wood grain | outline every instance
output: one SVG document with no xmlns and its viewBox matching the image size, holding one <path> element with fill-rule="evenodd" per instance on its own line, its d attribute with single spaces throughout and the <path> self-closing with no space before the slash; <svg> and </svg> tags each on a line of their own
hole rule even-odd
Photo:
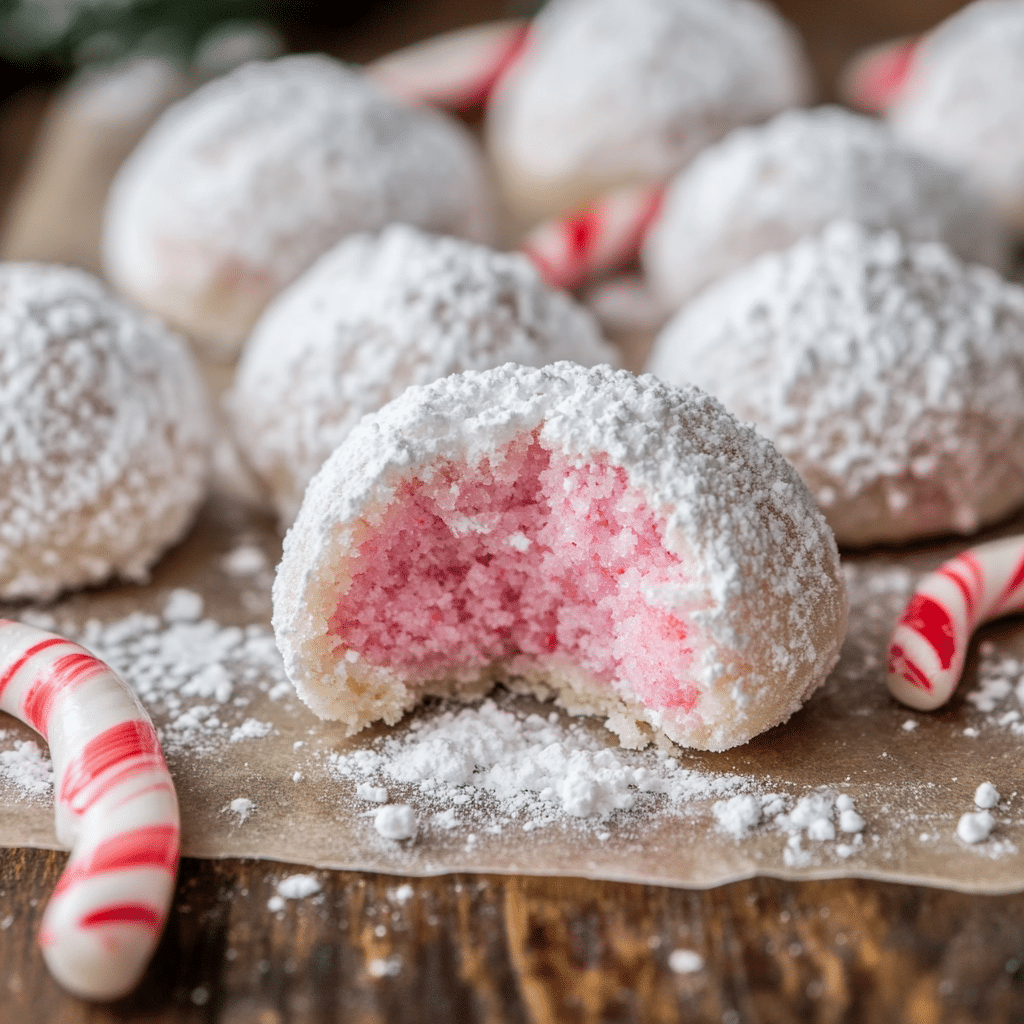
<svg viewBox="0 0 1024 1024">
<path fill-rule="evenodd" d="M 1014 1022 L 1024 1018 L 1024 896 L 980 898 L 929 889 L 846 880 L 797 884 L 762 878 L 703 892 L 566 879 L 459 876 L 409 880 L 369 874 L 321 872 L 322 895 L 289 903 L 279 914 L 267 909 L 277 881 L 297 870 L 289 865 L 247 861 L 184 861 L 170 926 L 143 984 L 135 995 L 109 1007 L 91 1007 L 63 994 L 47 975 L 32 940 L 42 913 L 43 899 L 59 875 L 63 854 L 17 849 L 0 856 L 0 1022 L 105 1023 L 127 1021 L 279 1024 L 322 1021 L 580 1024 L 689 1021 L 744 1024 Z M 697 952 L 704 968 L 684 975 L 670 968 L 670 953 L 679 948 Z"/>
</svg>

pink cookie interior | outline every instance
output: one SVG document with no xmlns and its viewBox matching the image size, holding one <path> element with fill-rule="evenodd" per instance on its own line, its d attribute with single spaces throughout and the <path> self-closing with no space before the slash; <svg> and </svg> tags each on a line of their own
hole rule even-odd
<svg viewBox="0 0 1024 1024">
<path fill-rule="evenodd" d="M 662 546 L 666 523 L 628 483 L 624 470 L 603 462 L 581 462 L 547 450 L 529 436 L 512 443 L 499 458 L 472 468 L 446 462 L 428 478 L 405 481 L 377 526 L 359 549 L 355 575 L 331 622 L 331 631 L 372 665 L 397 669 L 417 678 L 439 678 L 457 671 L 461 675 L 519 655 L 562 655 L 603 682 L 625 681 L 646 707 L 692 711 L 700 693 L 687 679 L 693 662 L 693 630 L 683 619 L 644 600 L 652 588 L 686 585 L 680 560 Z"/>
</svg>

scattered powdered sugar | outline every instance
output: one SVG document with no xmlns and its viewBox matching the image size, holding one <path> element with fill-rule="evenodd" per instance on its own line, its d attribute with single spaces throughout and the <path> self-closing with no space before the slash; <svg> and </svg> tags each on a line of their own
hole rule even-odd
<svg viewBox="0 0 1024 1024">
<path fill-rule="evenodd" d="M 392 900 L 401 906 L 410 900 L 414 894 L 414 889 L 410 884 L 406 883 L 398 887 L 389 894 Z"/>
<path fill-rule="evenodd" d="M 576 721 L 563 727 L 559 715 L 524 714 L 488 699 L 476 707 L 445 711 L 413 720 L 403 737 L 384 737 L 358 752 L 330 755 L 330 770 L 339 777 L 361 780 L 379 779 L 413 787 L 427 808 L 447 815 L 454 826 L 460 808 L 490 796 L 499 820 L 521 819 L 522 828 L 528 831 L 568 818 L 606 819 L 615 811 L 633 808 L 639 793 L 663 793 L 676 801 L 728 792 L 742 784 L 738 777 L 713 779 L 685 769 L 666 755 L 656 755 L 651 762 L 654 767 L 636 765 L 637 755 L 609 748 Z M 363 780 L 356 792 L 361 797 L 367 791 Z"/>
<path fill-rule="evenodd" d="M 788 812 L 782 811 L 774 816 L 774 825 L 789 836 L 783 855 L 784 863 L 791 867 L 804 867 L 814 862 L 814 853 L 803 846 L 804 838 L 816 844 L 837 839 L 835 816 L 838 810 L 840 831 L 849 835 L 848 840 L 837 844 L 834 850 L 839 857 L 848 858 L 863 845 L 864 821 L 855 811 L 852 799 L 846 794 L 835 795 L 825 789 L 798 799 L 794 808 Z"/>
<path fill-rule="evenodd" d="M 320 892 L 322 888 L 321 884 L 315 876 L 307 874 L 297 874 L 286 877 L 276 885 L 277 894 L 285 899 L 303 899 L 316 894 Z"/>
<path fill-rule="evenodd" d="M 872 231 L 852 222 L 840 221 L 784 251 L 768 255 L 707 290 L 672 321 L 657 341 L 648 368 L 669 383 L 694 383 L 715 395 L 741 420 L 754 423 L 802 473 L 841 543 L 860 545 L 952 532 L 971 532 L 1018 506 L 1024 493 L 1024 420 L 1019 397 L 1024 387 L 1024 290 L 984 267 L 962 265 L 943 245 L 904 242 L 895 231 Z"/>
<path fill-rule="evenodd" d="M 965 698 L 980 714 L 972 717 L 971 725 L 964 730 L 965 734 L 976 737 L 984 731 L 995 729 L 1008 730 L 1013 736 L 1024 736 L 1024 663 L 1019 659 L 1003 652 L 991 641 L 984 641 L 979 646 L 978 684 L 965 694 Z"/>
<path fill-rule="evenodd" d="M 990 809 L 998 805 L 1000 798 L 1000 794 L 990 782 L 983 782 L 978 787 L 975 793 L 974 800 L 976 806 L 983 809 Z"/>
<path fill-rule="evenodd" d="M 163 619 L 170 624 L 181 622 L 195 622 L 201 618 L 204 606 L 203 598 L 195 592 L 181 588 L 172 591 L 169 595 L 163 611 Z"/>
<path fill-rule="evenodd" d="M 262 549 L 254 545 L 248 544 L 243 544 L 231 550 L 221 560 L 221 564 L 225 572 L 234 577 L 241 577 L 253 575 L 267 568 L 267 559 Z"/>
<path fill-rule="evenodd" d="M 385 958 L 375 958 L 370 960 L 367 965 L 367 971 L 372 978 L 395 977 L 401 973 L 402 967 L 402 959 L 399 955 L 395 955 Z"/>
<path fill-rule="evenodd" d="M 244 713 L 259 694 L 278 702 L 294 693 L 285 676 L 272 634 L 262 625 L 224 625 L 203 615 L 204 602 L 200 594 L 180 587 L 168 593 L 161 616 L 137 612 L 104 624 L 92 618 L 79 628 L 74 621 L 57 622 L 52 614 L 27 610 L 19 616 L 25 623 L 60 633 L 80 643 L 106 663 L 130 685 L 154 719 L 166 755 L 197 757 L 213 755 L 227 745 L 262 739 L 272 733 L 273 725 Z"/>
<path fill-rule="evenodd" d="M 1000 794 L 990 782 L 983 782 L 978 787 L 974 796 L 975 805 L 979 810 L 962 814 L 959 820 L 956 831 L 957 836 L 966 843 L 974 845 L 988 839 L 996 825 L 996 821 L 991 811 L 1000 803 Z"/>
<path fill-rule="evenodd" d="M 668 959 L 669 966 L 672 971 L 679 974 L 686 974 L 695 973 L 703 970 L 705 963 L 704 958 L 696 952 L 690 949 L 678 948 L 671 952 Z"/>
<path fill-rule="evenodd" d="M 387 805 L 379 809 L 374 815 L 374 826 L 378 833 L 386 839 L 397 840 L 406 840 L 414 837 L 417 830 L 417 818 L 411 806 L 404 805 Z"/>
<path fill-rule="evenodd" d="M 737 840 L 745 838 L 751 829 L 760 824 L 762 817 L 762 803 L 776 799 L 774 793 L 762 798 L 747 794 L 740 794 L 714 804 L 712 809 L 718 828 L 727 833 Z"/>
<path fill-rule="evenodd" d="M 688 817 L 704 813 L 709 802 L 716 827 L 739 842 L 757 829 L 780 832 L 788 839 L 783 858 L 790 867 L 817 863 L 833 839 L 832 852 L 843 859 L 862 849 L 864 824 L 848 795 L 823 790 L 799 797 L 783 791 L 768 791 L 770 779 L 694 770 L 663 750 L 642 752 L 613 749 L 583 721 L 525 711 L 508 697 L 502 702 L 492 699 L 458 710 L 443 705 L 412 720 L 404 734 L 383 736 L 348 754 L 328 754 L 328 769 L 337 779 L 355 782 L 356 797 L 366 801 L 372 794 L 390 792 L 373 782 L 387 782 L 409 802 L 366 812 L 381 835 L 392 840 L 412 838 L 422 829 L 446 832 L 461 828 L 471 849 L 478 832 L 497 834 L 573 827 L 605 843 L 610 837 L 609 823 L 645 822 L 660 816 Z M 799 848 L 802 838 L 812 841 L 813 851 Z"/>
<path fill-rule="evenodd" d="M 964 813 L 959 820 L 956 831 L 958 837 L 968 844 L 978 843 L 988 838 L 992 831 L 995 823 L 993 817 L 988 810 Z"/>
<path fill-rule="evenodd" d="M 246 796 L 237 796 L 223 809 L 227 812 L 234 815 L 236 820 L 239 825 L 244 825 L 256 811 L 256 804 Z"/>
<path fill-rule="evenodd" d="M 239 726 L 233 729 L 230 738 L 230 743 L 236 743 L 246 739 L 257 739 L 265 737 L 274 729 L 272 723 L 261 722 L 253 718 L 248 718 Z"/>
<path fill-rule="evenodd" d="M 52 762 L 34 740 L 14 740 L 10 748 L 0 751 L 0 782 L 15 789 L 19 794 L 28 797 L 49 797 L 52 791 L 54 778 Z M 0 742 L 7 740 L 9 733 L 5 730 L 0 730 Z"/>
</svg>

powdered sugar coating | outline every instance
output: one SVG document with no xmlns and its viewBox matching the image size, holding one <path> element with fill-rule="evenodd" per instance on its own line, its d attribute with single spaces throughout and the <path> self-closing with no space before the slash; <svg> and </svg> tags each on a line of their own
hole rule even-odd
<svg viewBox="0 0 1024 1024">
<path fill-rule="evenodd" d="M 1007 224 L 1019 232 L 1024 232 L 1024 0 L 981 0 L 966 7 L 929 34 L 917 50 L 907 81 L 887 115 L 895 131 L 924 151 L 963 169 L 982 187 Z"/>
<path fill-rule="evenodd" d="M 509 361 L 536 366 L 566 358 L 587 365 L 618 360 L 615 350 L 603 340 L 593 318 L 570 297 L 545 285 L 526 257 L 496 252 L 461 240 L 431 236 L 407 226 L 394 225 L 378 236 L 358 235 L 343 241 L 274 301 L 262 317 L 246 347 L 229 401 L 235 436 L 245 456 L 272 491 L 283 526 L 293 522 L 308 481 L 363 415 L 377 410 L 411 384 L 425 384 L 454 372 L 492 368 Z"/>
<path fill-rule="evenodd" d="M 846 598 L 832 535 L 794 471 L 765 439 L 733 420 L 715 400 L 694 388 L 671 388 L 646 375 L 560 363 L 537 370 L 509 365 L 487 372 L 458 374 L 406 392 L 379 412 L 363 419 L 312 480 L 295 525 L 289 533 L 274 589 L 274 628 L 287 670 L 301 696 L 320 716 L 344 720 L 352 732 L 379 718 L 392 723 L 429 692 L 476 694 L 500 678 L 557 695 L 570 710 L 602 713 L 627 745 L 643 745 L 652 729 L 679 743 L 719 750 L 736 744 L 788 718 L 834 664 L 846 620 Z M 494 664 L 459 680 L 457 665 L 443 678 L 423 679 L 397 668 L 371 665 L 331 635 L 347 592 L 358 578 L 360 549 L 371 542 L 403 490 L 457 470 L 468 483 L 487 466 L 497 474 L 503 452 L 533 436 L 539 448 L 582 468 L 606 466 L 623 474 L 635 512 L 661 523 L 661 546 L 685 583 L 645 595 L 653 622 L 659 612 L 685 616 L 692 633 L 692 672 L 686 683 L 699 692 L 699 714 L 646 707 L 623 679 L 602 680 L 555 657 Z"/>
<path fill-rule="evenodd" d="M 798 36 L 770 7 L 754 0 L 554 0 L 536 17 L 526 52 L 493 94 L 488 111 L 488 141 L 509 199 L 518 210 L 533 218 L 559 213 L 618 185 L 662 180 L 690 160 L 697 151 L 738 125 L 758 121 L 809 98 L 809 76 Z"/>
<path fill-rule="evenodd" d="M 183 534 L 205 493 L 209 435 L 206 400 L 201 378 L 184 342 L 156 322 L 122 306 L 91 276 L 66 268 L 29 264 L 0 264 L 0 597 L 50 599 L 60 591 L 102 581 L 113 575 L 141 580 L 162 550 Z"/>
<path fill-rule="evenodd" d="M 779 250 L 820 229 L 833 219 L 848 218 L 876 228 L 892 227 L 911 240 L 942 241 L 964 260 L 1000 267 L 1005 259 L 1005 241 L 990 212 L 962 175 L 900 142 L 882 123 L 835 107 L 786 112 L 764 126 L 739 130 L 700 155 L 673 183 L 645 245 L 644 264 L 655 290 L 670 307 L 678 308 L 711 282 L 768 251 Z"/>
<path fill-rule="evenodd" d="M 964 266 L 939 243 L 906 243 L 894 232 L 876 232 L 842 221 L 784 252 L 768 255 L 709 289 L 671 321 L 658 340 L 647 368 L 670 383 L 692 382 L 715 394 L 737 417 L 754 423 L 797 468 L 821 506 L 841 543 L 897 542 L 944 532 L 970 533 L 1024 502 L 1024 291 L 985 268 Z"/>
<path fill-rule="evenodd" d="M 343 236 L 403 220 L 431 229 L 489 242 L 495 229 L 490 187 L 479 151 L 465 129 L 443 114 L 394 102 L 362 75 L 327 57 L 306 55 L 247 65 L 203 87 L 164 114 L 119 172 L 112 188 L 105 221 L 104 256 L 108 275 L 125 294 L 184 328 L 218 355 L 234 354 L 268 300 Z"/>
</svg>

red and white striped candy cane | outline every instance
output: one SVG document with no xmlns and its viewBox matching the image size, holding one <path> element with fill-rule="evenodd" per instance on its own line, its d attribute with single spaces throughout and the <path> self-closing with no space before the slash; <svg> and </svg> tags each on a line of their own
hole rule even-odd
<svg viewBox="0 0 1024 1024">
<path fill-rule="evenodd" d="M 172 899 L 179 852 L 180 821 L 176 793 L 151 721 L 134 695 L 112 670 L 78 645 L 62 637 L 16 622 L 0 619 L 0 707 L 38 731 L 49 743 L 55 774 L 55 821 L 58 840 L 73 850 L 45 912 L 39 938 L 45 960 L 58 982 L 75 994 L 94 1000 L 109 1000 L 125 994 L 139 981 L 157 944 Z"/>
<path fill-rule="evenodd" d="M 840 91 L 844 99 L 852 105 L 869 113 L 884 114 L 894 103 L 902 91 L 911 71 L 922 38 L 914 37 L 894 40 L 869 48 L 856 55 L 842 71 Z"/>
<path fill-rule="evenodd" d="M 932 710 L 941 706 L 949 699 L 960 679 L 972 633 L 982 623 L 1004 615 L 1024 610 L 1024 536 L 1016 536 L 970 548 L 946 563 L 922 580 L 895 628 L 888 650 L 888 685 L 892 694 L 903 703 L 920 710 Z"/>
<path fill-rule="evenodd" d="M 556 287 L 574 289 L 603 274 L 624 267 L 637 257 L 647 231 L 659 211 L 664 191 L 663 186 L 635 186 L 614 191 L 566 217 L 544 223 L 531 230 L 520 248 L 532 260 L 546 280 Z"/>
<path fill-rule="evenodd" d="M 530 25 L 518 19 L 474 26 L 437 36 L 391 53 L 366 66 L 365 72 L 393 96 L 399 99 L 436 106 L 448 110 L 462 110 L 485 104 L 497 84 L 519 57 L 527 43 Z"/>
</svg>

